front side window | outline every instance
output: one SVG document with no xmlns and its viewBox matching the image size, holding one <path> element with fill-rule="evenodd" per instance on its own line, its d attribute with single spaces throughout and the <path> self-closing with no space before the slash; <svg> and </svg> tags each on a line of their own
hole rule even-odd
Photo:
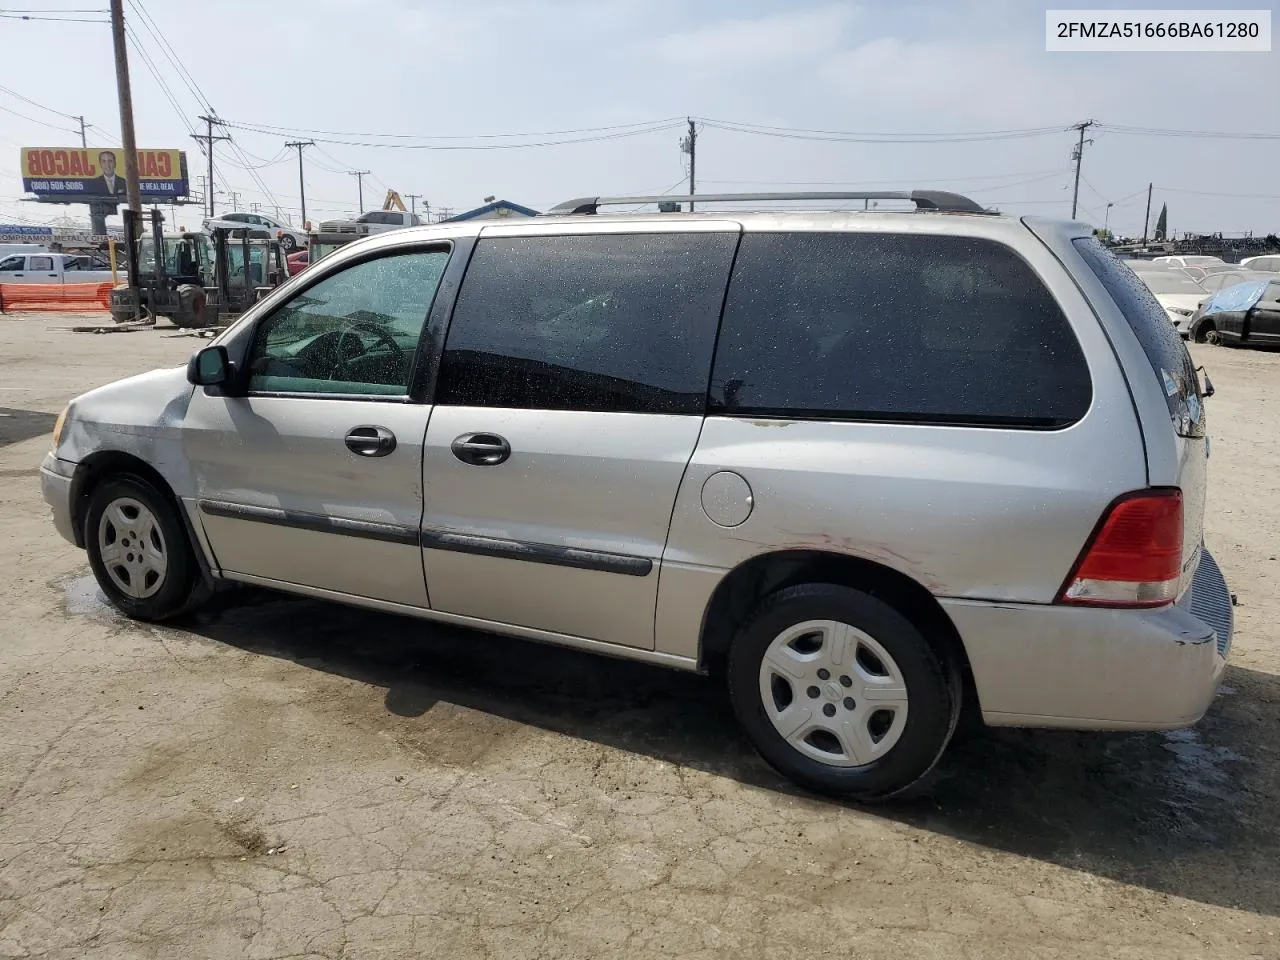
<svg viewBox="0 0 1280 960">
<path fill-rule="evenodd" d="M 304 290 L 265 319 L 258 328 L 248 364 L 250 392 L 406 396 L 409 391 L 412 363 L 429 310 L 449 257 L 449 250 L 438 249 L 387 256 L 353 265 Z"/>
<path fill-rule="evenodd" d="M 653 234 L 491 238 L 479 241 L 463 282 L 446 342 L 438 384 L 438 403 L 472 406 L 639 413 L 702 414 L 718 316 L 737 239 L 734 233 Z"/>
<path fill-rule="evenodd" d="M 24 257 L 12 257 L 0 262 L 0 272 L 19 272 L 24 269 L 25 261 Z"/>
<path fill-rule="evenodd" d="M 1050 428 L 1072 423 L 1082 417 L 1091 403 L 1091 382 L 1083 352 L 1065 316 L 1034 271 L 1013 250 L 992 241 L 968 237 L 853 233 L 761 233 L 744 236 L 730 287 L 711 386 L 712 410 L 727 414 Z"/>
</svg>

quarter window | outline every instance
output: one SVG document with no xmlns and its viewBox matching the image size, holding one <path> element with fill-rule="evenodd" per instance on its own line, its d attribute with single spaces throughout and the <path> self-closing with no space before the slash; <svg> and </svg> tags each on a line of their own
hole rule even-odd
<svg viewBox="0 0 1280 960">
<path fill-rule="evenodd" d="M 730 288 L 711 386 L 712 410 L 729 414 L 1031 427 L 1059 427 L 1081 418 L 1091 402 L 1091 384 L 1084 355 L 1066 318 L 1033 270 L 1010 249 L 994 242 L 968 237 L 842 233 L 763 233 L 744 236 Z"/>
<path fill-rule="evenodd" d="M 277 392 L 370 395 L 408 395 L 414 359 L 425 321 L 450 254 L 445 249 L 401 254 L 358 263 L 307 288 L 264 320 L 256 333 L 249 362 L 250 392 Z"/>
<path fill-rule="evenodd" d="M 727 233 L 697 233 L 498 238 L 480 240 L 460 291 L 444 351 L 438 387 L 438 403 L 473 406 L 697 415 L 703 413 L 717 321 L 738 235 Z"/>
</svg>

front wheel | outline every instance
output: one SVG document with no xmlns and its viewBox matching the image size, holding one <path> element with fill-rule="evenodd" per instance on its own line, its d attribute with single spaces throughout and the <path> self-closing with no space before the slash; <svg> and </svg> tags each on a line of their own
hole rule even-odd
<svg viewBox="0 0 1280 960">
<path fill-rule="evenodd" d="M 730 692 L 736 714 L 759 753 L 781 773 L 810 789 L 866 801 L 889 798 L 919 782 L 933 769 L 950 739 L 961 711 L 959 677 L 917 628 L 892 606 L 862 591 L 834 584 L 814 583 L 786 588 L 766 598 L 741 630 L 728 656 Z"/>
<path fill-rule="evenodd" d="M 86 514 L 84 536 L 88 555 L 96 580 L 113 605 L 132 618 L 149 621 L 165 620 L 184 611 L 192 600 L 196 579 L 196 565 L 187 534 L 173 504 L 148 481 L 128 474 L 104 481 L 92 491 Z"/>
</svg>

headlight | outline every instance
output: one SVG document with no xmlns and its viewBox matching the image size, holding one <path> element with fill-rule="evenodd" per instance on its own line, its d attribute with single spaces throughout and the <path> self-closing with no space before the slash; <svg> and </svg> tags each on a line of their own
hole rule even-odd
<svg viewBox="0 0 1280 960">
<path fill-rule="evenodd" d="M 61 436 L 65 423 L 69 408 L 69 404 L 61 411 L 56 420 L 53 430 L 52 436 L 53 450 L 56 452 L 60 442 Z"/>
<path fill-rule="evenodd" d="M 1193 315 L 1194 311 L 1186 308 L 1172 307 L 1168 308 L 1171 313 L 1187 317 Z"/>
</svg>

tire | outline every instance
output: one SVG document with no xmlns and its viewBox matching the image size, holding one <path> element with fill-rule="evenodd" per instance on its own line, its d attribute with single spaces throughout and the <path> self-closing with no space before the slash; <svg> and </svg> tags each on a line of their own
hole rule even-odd
<svg viewBox="0 0 1280 960">
<path fill-rule="evenodd" d="M 736 715 L 759 754 L 780 773 L 814 791 L 864 801 L 884 800 L 920 783 L 937 764 L 959 720 L 962 690 L 958 672 L 908 619 L 890 605 L 858 589 L 827 583 L 809 583 L 786 588 L 766 597 L 743 626 L 730 649 L 728 671 L 730 695 Z M 828 660 L 840 646 L 841 635 L 846 655 Z M 789 740 L 779 727 L 795 728 Z"/>
<path fill-rule="evenodd" d="M 198 571 L 186 529 L 170 500 L 146 480 L 134 475 L 120 475 L 98 484 L 91 493 L 85 518 L 84 541 L 96 581 L 113 605 L 130 618 L 146 621 L 162 621 L 186 612 L 195 595 Z M 146 550 L 128 549 L 140 545 Z"/>
<path fill-rule="evenodd" d="M 281 237 L 281 244 L 284 250 L 288 253 L 292 253 L 298 248 L 298 243 L 295 237 L 286 233 Z"/>
<path fill-rule="evenodd" d="M 1218 341 L 1217 333 L 1215 324 L 1211 321 L 1204 321 L 1196 327 L 1193 336 L 1194 343 L 1204 343 L 1208 342 L 1217 343 Z M 1209 339 L 1212 334 L 1213 340 Z"/>
</svg>

